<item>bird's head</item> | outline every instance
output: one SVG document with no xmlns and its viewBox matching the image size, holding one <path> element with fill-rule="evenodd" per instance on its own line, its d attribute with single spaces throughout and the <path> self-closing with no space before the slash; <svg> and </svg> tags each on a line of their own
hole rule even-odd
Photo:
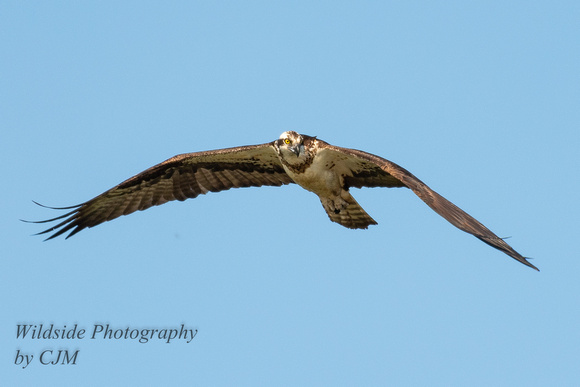
<svg viewBox="0 0 580 387">
<path fill-rule="evenodd" d="M 303 136 L 298 133 L 294 131 L 286 131 L 280 135 L 279 139 L 274 142 L 274 145 L 279 155 L 287 161 L 300 159 L 304 156 L 305 152 L 304 147 L 304 140 Z"/>
</svg>

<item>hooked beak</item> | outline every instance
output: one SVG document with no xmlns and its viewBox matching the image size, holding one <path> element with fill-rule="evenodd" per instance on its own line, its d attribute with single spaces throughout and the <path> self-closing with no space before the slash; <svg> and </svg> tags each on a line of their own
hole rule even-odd
<svg viewBox="0 0 580 387">
<path fill-rule="evenodd" d="M 289 151 L 290 150 L 298 157 L 300 154 L 302 146 L 301 144 L 297 144 L 296 146 L 289 147 Z"/>
</svg>

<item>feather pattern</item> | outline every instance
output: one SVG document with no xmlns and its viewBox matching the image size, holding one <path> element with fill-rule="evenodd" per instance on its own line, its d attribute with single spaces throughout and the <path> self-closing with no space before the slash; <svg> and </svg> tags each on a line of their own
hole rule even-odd
<svg viewBox="0 0 580 387">
<path fill-rule="evenodd" d="M 453 225 L 461 230 L 473 235 L 485 243 L 501 251 L 525 265 L 539 271 L 539 269 L 516 251 L 506 242 L 473 217 L 433 190 L 410 172 L 395 163 L 375 155 L 355 149 L 343 148 L 325 144 L 324 149 L 343 157 L 343 163 L 348 166 L 344 178 L 347 185 L 355 187 L 408 187 L 433 210 Z M 344 159 L 344 155 L 349 156 Z"/>
<path fill-rule="evenodd" d="M 239 147 L 212 151 L 183 154 L 173 157 L 134 176 L 96 197 L 80 205 L 56 209 L 72 209 L 72 211 L 58 217 L 35 223 L 43 223 L 62 220 L 57 224 L 39 234 L 55 232 L 46 239 L 51 239 L 70 231 L 67 238 L 86 228 L 90 228 L 123 215 L 127 215 L 136 211 L 140 211 L 175 200 L 181 201 L 211 192 L 218 192 L 232 188 L 268 186 L 281 186 L 292 182 L 283 169 L 270 143 L 260 145 Z"/>
<path fill-rule="evenodd" d="M 46 239 L 51 239 L 68 232 L 67 238 L 86 228 L 93 227 L 107 221 L 171 201 L 181 201 L 208 193 L 243 187 L 276 186 L 295 183 L 318 195 L 331 221 L 349 228 L 365 228 L 376 223 L 353 198 L 348 189 L 367 187 L 405 187 L 410 189 L 433 210 L 453 225 L 529 267 L 539 270 L 503 240 L 474 218 L 440 195 L 404 168 L 384 158 L 359 150 L 334 146 L 316 138 L 291 131 L 282 134 L 278 140 L 269 143 L 178 155 L 139 173 L 107 191 L 86 202 L 76 206 L 55 208 L 61 210 L 71 210 L 63 215 L 36 223 L 59 222 L 54 226 L 38 234 L 53 233 Z"/>
</svg>

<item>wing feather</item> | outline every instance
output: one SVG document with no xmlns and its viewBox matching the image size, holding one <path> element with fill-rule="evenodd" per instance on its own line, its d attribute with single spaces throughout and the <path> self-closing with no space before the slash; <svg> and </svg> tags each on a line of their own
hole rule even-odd
<svg viewBox="0 0 580 387">
<path fill-rule="evenodd" d="M 123 215 L 126 215 L 175 200 L 181 201 L 211 192 L 217 192 L 234 188 L 267 186 L 279 186 L 292 183 L 292 179 L 285 173 L 271 143 L 184 154 L 173 157 L 134 176 L 92 199 L 80 205 L 55 209 L 72 209 L 72 211 L 58 217 L 34 223 L 61 222 L 39 234 L 53 233 L 47 239 L 51 239 L 70 231 L 67 238 L 86 228 L 90 228 Z"/>
<path fill-rule="evenodd" d="M 330 151 L 328 158 L 341 158 L 341 164 L 345 166 L 343 171 L 345 187 L 408 187 L 433 210 L 456 227 L 476 237 L 485 243 L 503 252 L 514 259 L 529 267 L 539 270 L 524 257 L 517 252 L 507 243 L 470 215 L 436 192 L 411 173 L 402 167 L 390 161 L 375 155 L 360 150 L 338 147 L 323 142 L 319 154 Z"/>
</svg>

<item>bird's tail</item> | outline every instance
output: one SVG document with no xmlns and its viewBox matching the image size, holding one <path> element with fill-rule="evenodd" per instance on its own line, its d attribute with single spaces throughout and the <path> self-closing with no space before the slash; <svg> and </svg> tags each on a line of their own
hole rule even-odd
<svg viewBox="0 0 580 387">
<path fill-rule="evenodd" d="M 342 197 L 334 200 L 327 198 L 320 198 L 322 204 L 328 215 L 330 220 L 350 229 L 367 229 L 369 225 L 374 225 L 378 223 L 369 215 L 366 212 L 348 192 L 344 192 Z"/>
</svg>

